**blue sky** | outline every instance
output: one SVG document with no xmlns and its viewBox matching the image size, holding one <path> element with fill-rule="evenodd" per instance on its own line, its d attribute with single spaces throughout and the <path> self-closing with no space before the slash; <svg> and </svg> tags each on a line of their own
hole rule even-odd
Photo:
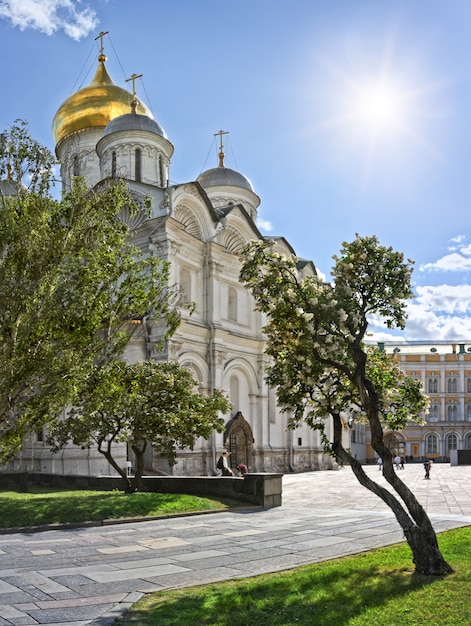
<svg viewBox="0 0 471 626">
<path fill-rule="evenodd" d="M 204 170 L 217 165 L 217 148 L 212 134 L 226 129 L 226 164 L 249 177 L 262 200 L 259 225 L 263 233 L 285 236 L 300 256 L 311 259 L 328 279 L 332 256 L 357 234 L 373 235 L 415 261 L 414 288 L 417 296 L 409 308 L 409 319 L 405 332 L 394 335 L 413 340 L 471 340 L 471 173 L 471 2 L 467 0 L 229 0 L 0 0 L 0 51 L 3 61 L 0 130 L 8 128 L 17 118 L 28 120 L 32 136 L 53 150 L 51 121 L 61 102 L 94 77 L 98 47 L 95 37 L 102 31 L 110 31 L 104 40 L 108 71 L 121 87 L 133 72 L 144 76 L 136 85 L 139 97 L 148 104 L 175 147 L 171 172 L 172 183 L 193 180 Z M 382 328 L 372 325 L 376 340 L 389 337 Z"/>
</svg>

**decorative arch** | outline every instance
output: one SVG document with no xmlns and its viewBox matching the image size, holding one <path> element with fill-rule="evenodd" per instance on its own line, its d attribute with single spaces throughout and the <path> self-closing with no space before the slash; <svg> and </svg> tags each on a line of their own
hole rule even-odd
<svg viewBox="0 0 471 626">
<path fill-rule="evenodd" d="M 397 455 L 404 456 L 406 455 L 406 436 L 402 433 L 395 432 L 387 434 L 384 438 L 384 442 L 391 452 L 393 456 Z"/>
<path fill-rule="evenodd" d="M 226 428 L 224 434 L 224 447 L 230 454 L 230 465 L 235 468 L 239 464 L 245 464 L 250 470 L 254 468 L 252 466 L 254 438 L 252 429 L 239 410 L 234 417 L 226 424 Z"/>
<path fill-rule="evenodd" d="M 183 353 L 178 360 L 180 365 L 189 369 L 192 373 L 195 379 L 199 381 L 201 387 L 206 388 L 209 386 L 209 375 L 208 366 L 205 360 L 201 356 L 196 353 Z"/>
<path fill-rule="evenodd" d="M 201 227 L 196 218 L 193 212 L 186 206 L 182 205 L 178 205 L 174 211 L 173 216 L 177 221 L 181 223 L 185 230 L 191 235 L 200 240 L 203 240 L 203 236 Z"/>
<path fill-rule="evenodd" d="M 244 238 L 238 230 L 231 226 L 227 226 L 224 230 L 222 230 L 218 237 L 218 243 L 219 243 L 226 248 L 228 252 L 235 254 L 239 254 L 248 241 Z"/>
<path fill-rule="evenodd" d="M 256 371 L 250 362 L 240 358 L 235 358 L 226 363 L 224 370 L 224 377 L 225 387 L 228 388 L 227 382 L 233 374 L 239 374 L 246 378 L 249 387 L 253 393 L 258 392 L 259 384 Z"/>
</svg>

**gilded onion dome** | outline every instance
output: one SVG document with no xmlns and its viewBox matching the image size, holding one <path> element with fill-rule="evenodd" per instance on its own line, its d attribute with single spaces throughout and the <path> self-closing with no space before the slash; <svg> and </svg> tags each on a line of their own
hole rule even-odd
<svg viewBox="0 0 471 626">
<path fill-rule="evenodd" d="M 133 94 L 114 84 L 105 66 L 106 56 L 101 52 L 98 58 L 99 65 L 95 75 L 90 85 L 81 89 L 68 98 L 59 108 L 53 120 L 53 133 L 56 144 L 72 133 L 89 128 L 105 128 L 110 121 L 119 116 L 129 113 Z M 139 102 L 137 106 L 137 112 L 153 119 L 153 116 L 146 106 Z"/>
</svg>

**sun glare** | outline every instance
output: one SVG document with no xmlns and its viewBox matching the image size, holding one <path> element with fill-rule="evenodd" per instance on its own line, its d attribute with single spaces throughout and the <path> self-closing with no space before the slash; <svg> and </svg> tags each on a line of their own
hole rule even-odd
<svg viewBox="0 0 471 626">
<path fill-rule="evenodd" d="M 356 97 L 353 108 L 353 116 L 364 126 L 375 132 L 389 132 L 404 124 L 407 113 L 404 106 L 404 96 L 399 89 L 391 85 L 378 83 L 376 84 L 360 85 L 356 87 Z"/>
</svg>

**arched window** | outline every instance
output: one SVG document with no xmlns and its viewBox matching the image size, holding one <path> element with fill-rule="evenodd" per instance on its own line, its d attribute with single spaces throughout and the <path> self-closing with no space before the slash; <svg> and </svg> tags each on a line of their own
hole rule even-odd
<svg viewBox="0 0 471 626">
<path fill-rule="evenodd" d="M 141 182 L 141 163 L 142 153 L 140 148 L 136 148 L 135 153 L 135 181 L 137 182 Z"/>
<path fill-rule="evenodd" d="M 162 157 L 163 156 L 159 156 L 159 165 L 160 183 L 161 187 L 167 187 L 166 180 L 164 163 Z"/>
<path fill-rule="evenodd" d="M 237 292 L 234 288 L 230 287 L 228 291 L 228 319 L 232 321 L 237 321 Z"/>
<path fill-rule="evenodd" d="M 471 404 L 468 404 L 466 408 L 466 421 L 471 422 Z"/>
<path fill-rule="evenodd" d="M 111 178 L 115 178 L 117 174 L 117 166 L 116 153 L 114 150 L 112 153 Z"/>
<path fill-rule="evenodd" d="M 445 445 L 446 453 L 447 453 L 451 450 L 456 450 L 458 446 L 458 439 L 457 435 L 452 433 L 453 434 L 449 434 L 446 436 Z"/>
<path fill-rule="evenodd" d="M 180 287 L 185 297 L 186 301 L 191 301 L 191 276 L 190 272 L 186 269 L 181 269 L 180 274 Z"/>
<path fill-rule="evenodd" d="M 433 434 L 429 434 L 426 439 L 425 445 L 426 453 L 427 454 L 437 454 L 438 452 L 438 439 L 437 435 Z"/>
<path fill-rule="evenodd" d="M 457 391 L 457 379 L 455 378 L 450 378 L 452 377 L 448 378 L 447 387 L 448 394 L 449 393 L 456 393 Z"/>
<path fill-rule="evenodd" d="M 437 378 L 429 378 L 428 383 L 428 392 L 431 393 L 438 393 L 438 383 Z"/>
<path fill-rule="evenodd" d="M 469 450 L 471 450 L 471 433 L 468 433 L 465 438 L 464 443 L 464 449 Z"/>
<path fill-rule="evenodd" d="M 467 389 L 467 393 L 471 393 L 471 378 L 470 379 L 468 376 L 466 385 Z"/>
<path fill-rule="evenodd" d="M 80 176 L 80 169 L 79 158 L 76 154 L 73 159 L 73 176 Z"/>
<path fill-rule="evenodd" d="M 240 404 L 239 393 L 239 379 L 235 376 L 231 376 L 230 381 L 230 400 L 233 405 L 233 408 L 237 411 Z"/>
<path fill-rule="evenodd" d="M 458 421 L 458 406 L 455 404 L 449 404 L 447 408 L 447 417 L 448 421 Z"/>
<path fill-rule="evenodd" d="M 439 406 L 436 404 L 432 404 L 430 407 L 429 412 L 428 421 L 435 422 L 437 422 L 439 418 Z"/>
</svg>

